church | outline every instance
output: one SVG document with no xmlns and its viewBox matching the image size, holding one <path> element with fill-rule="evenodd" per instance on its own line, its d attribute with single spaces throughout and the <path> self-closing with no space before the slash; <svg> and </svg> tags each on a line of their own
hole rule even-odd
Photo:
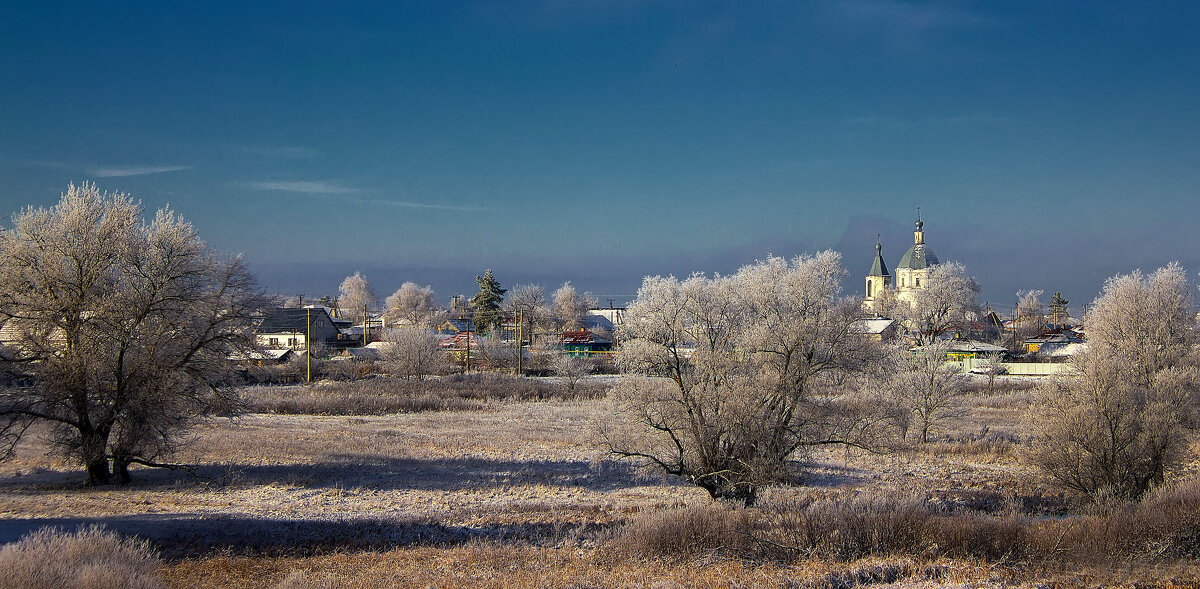
<svg viewBox="0 0 1200 589">
<path fill-rule="evenodd" d="M 882 255 L 882 245 L 877 241 L 875 258 L 866 278 L 864 308 L 873 312 L 879 312 L 879 303 L 885 289 L 893 289 L 897 301 L 912 302 L 916 292 L 929 287 L 928 277 L 929 269 L 940 262 L 932 250 L 926 245 L 923 224 L 919 212 L 915 225 L 914 242 L 903 255 L 895 269 L 896 273 L 895 282 Z"/>
</svg>

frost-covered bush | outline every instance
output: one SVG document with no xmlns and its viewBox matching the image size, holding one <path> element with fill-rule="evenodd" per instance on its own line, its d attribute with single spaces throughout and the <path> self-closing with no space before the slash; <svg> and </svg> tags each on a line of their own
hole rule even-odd
<svg viewBox="0 0 1200 589">
<path fill-rule="evenodd" d="M 159 574 L 160 561 L 147 542 L 123 537 L 97 526 L 89 526 L 70 533 L 49 526 L 28 534 L 18 541 L 0 548 L 0 589 L 149 589 L 166 587 Z"/>
</svg>

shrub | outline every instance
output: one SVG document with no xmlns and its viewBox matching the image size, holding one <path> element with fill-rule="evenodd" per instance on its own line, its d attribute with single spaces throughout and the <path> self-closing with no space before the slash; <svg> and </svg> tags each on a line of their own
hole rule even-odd
<svg viewBox="0 0 1200 589">
<path fill-rule="evenodd" d="M 1138 503 L 1115 499 L 1102 508 L 1093 507 L 1091 513 L 1061 518 L 1036 518 L 1014 509 L 992 514 L 966 509 L 948 509 L 928 500 L 924 495 L 899 492 L 865 493 L 854 497 L 773 501 L 758 508 L 735 508 L 719 503 L 653 513 L 626 524 L 610 542 L 615 553 L 684 558 L 717 553 L 749 560 L 793 561 L 812 557 L 848 561 L 867 557 L 942 556 L 1030 562 L 1065 561 L 1099 564 L 1121 561 L 1157 562 L 1164 558 L 1200 558 L 1200 478 L 1156 488 Z"/>
<path fill-rule="evenodd" d="M 694 557 L 702 555 L 723 552 L 745 556 L 753 547 L 752 533 L 756 514 L 753 510 L 732 507 L 728 505 L 718 503 L 708 505 L 686 507 L 655 512 L 637 519 L 622 528 L 613 541 L 612 548 L 617 554 L 655 556 L 674 558 Z"/>
<path fill-rule="evenodd" d="M 845 559 L 852 559 L 873 554 L 918 553 L 924 549 L 924 531 L 932 513 L 923 496 L 893 493 L 867 494 L 852 498 L 836 500 L 826 499 L 779 503 L 771 509 L 770 541 L 780 546 L 788 546 L 798 554 Z"/>
<path fill-rule="evenodd" d="M 425 331 L 413 328 L 395 328 L 386 332 L 380 352 L 383 369 L 393 375 L 408 379 L 422 380 L 428 375 L 437 375 L 445 373 L 448 368 L 446 353 L 441 347 L 439 338 Z"/>
<path fill-rule="evenodd" d="M 17 542 L 9 544 L 0 549 L 0 589 L 107 589 L 116 588 L 137 589 L 166 587 L 159 574 L 160 560 L 146 542 L 122 537 L 98 526 L 91 526 L 69 533 L 56 528 L 43 528 L 26 535 Z"/>
<path fill-rule="evenodd" d="M 347 382 L 321 382 L 311 386 L 266 386 L 246 388 L 242 394 L 243 407 L 247 412 L 289 414 L 351 415 L 379 415 L 393 413 L 452 410 L 475 410 L 487 407 L 489 403 L 511 401 L 571 400 L 601 397 L 606 393 L 606 386 L 586 384 L 570 390 L 563 384 L 541 379 L 520 377 L 495 373 L 478 373 L 467 375 L 455 375 L 435 380 L 415 381 L 392 378 L 377 378 Z"/>
</svg>

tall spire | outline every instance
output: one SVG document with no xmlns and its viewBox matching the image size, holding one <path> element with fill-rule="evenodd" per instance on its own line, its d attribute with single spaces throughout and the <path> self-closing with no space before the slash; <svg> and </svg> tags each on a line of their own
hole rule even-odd
<svg viewBox="0 0 1200 589">
<path fill-rule="evenodd" d="M 914 244 L 920 245 L 925 243 L 924 242 L 923 221 L 921 220 L 920 207 L 917 207 L 917 220 L 915 224 L 916 229 L 914 233 Z"/>
<path fill-rule="evenodd" d="M 867 276 L 877 276 L 890 277 L 890 274 L 882 255 L 882 245 L 877 234 L 876 255 L 870 270 Z"/>
</svg>

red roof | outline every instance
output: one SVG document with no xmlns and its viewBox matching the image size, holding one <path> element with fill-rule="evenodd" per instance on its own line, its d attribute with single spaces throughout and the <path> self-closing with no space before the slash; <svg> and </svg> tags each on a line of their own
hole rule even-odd
<svg viewBox="0 0 1200 589">
<path fill-rule="evenodd" d="M 474 334 L 475 333 L 462 332 L 446 338 L 442 339 L 439 345 L 443 348 L 458 349 L 464 349 L 469 337 L 469 346 L 476 349 L 480 344 Z"/>
</svg>

